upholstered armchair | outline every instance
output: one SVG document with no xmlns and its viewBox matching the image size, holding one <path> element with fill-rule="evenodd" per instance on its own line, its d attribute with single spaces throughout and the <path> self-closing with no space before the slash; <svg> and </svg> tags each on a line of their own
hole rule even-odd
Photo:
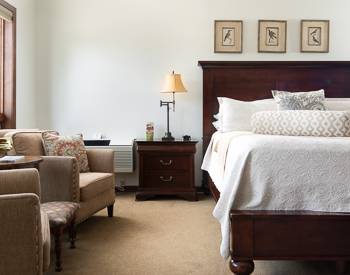
<svg viewBox="0 0 350 275">
<path fill-rule="evenodd" d="M 40 274 L 48 270 L 50 262 L 50 230 L 47 215 L 40 211 L 40 190 L 39 175 L 36 169 L 22 169 L 18 170 L 0 171 L 0 224 L 0 274 L 21 274 L 25 275 Z"/>
<path fill-rule="evenodd" d="M 41 202 L 60 201 L 70 201 L 79 203 L 80 207 L 76 215 L 76 223 L 79 224 L 103 208 L 107 208 L 109 217 L 113 217 L 113 207 L 115 200 L 114 156 L 114 151 L 106 149 L 87 150 L 89 165 L 91 171 L 86 173 L 80 173 L 77 161 L 74 157 L 45 156 L 42 140 L 42 132 L 38 131 L 31 132 L 17 131 L 13 130 L 12 132 L 7 132 L 6 135 L 11 135 L 15 152 L 17 155 L 36 156 L 42 156 L 44 160 L 40 165 L 41 193 Z"/>
</svg>

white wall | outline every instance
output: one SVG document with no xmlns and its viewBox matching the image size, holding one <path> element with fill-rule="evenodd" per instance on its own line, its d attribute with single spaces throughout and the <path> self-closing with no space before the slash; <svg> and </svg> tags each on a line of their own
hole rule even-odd
<svg viewBox="0 0 350 275">
<path fill-rule="evenodd" d="M 128 142 L 137 137 L 144 137 L 146 122 L 153 121 L 156 126 L 156 136 L 162 137 L 165 126 L 165 109 L 160 109 L 158 100 L 167 98 L 159 93 L 165 74 L 173 69 L 181 74 L 190 93 L 177 95 L 177 112 L 171 114 L 171 130 L 177 138 L 186 133 L 200 140 L 202 133 L 202 71 L 197 65 L 198 60 L 350 60 L 349 14 L 350 0 L 286 0 L 282 1 L 272 0 L 176 0 L 93 0 L 38 0 L 37 41 L 37 125 L 42 128 L 53 128 L 65 133 L 83 132 L 87 137 L 97 132 L 101 132 L 111 137 L 118 143 Z M 299 19 L 331 19 L 331 42 L 329 54 L 299 54 Z M 288 19 L 288 54 L 257 54 L 257 19 Z M 213 23 L 214 19 L 244 19 L 244 54 L 213 54 Z M 201 152 L 197 158 L 197 175 L 199 175 L 199 163 Z"/>
<path fill-rule="evenodd" d="M 8 0 L 8 2 L 17 8 L 17 84 L 17 110 L 16 108 L 17 116 L 17 128 L 32 128 L 36 127 L 36 106 L 37 100 L 36 100 L 35 77 L 35 33 L 36 28 L 35 23 L 36 22 L 35 15 L 35 4 L 36 0 Z"/>
</svg>

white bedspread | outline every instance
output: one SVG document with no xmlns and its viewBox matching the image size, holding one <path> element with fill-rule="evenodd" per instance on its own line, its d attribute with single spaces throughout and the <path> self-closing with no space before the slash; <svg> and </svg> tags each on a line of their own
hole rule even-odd
<svg viewBox="0 0 350 275">
<path fill-rule="evenodd" d="M 223 177 L 216 176 L 216 185 L 220 186 L 221 196 L 213 212 L 214 217 L 220 222 L 222 234 L 221 253 L 226 259 L 229 255 L 229 244 L 230 232 L 229 213 L 231 209 L 244 210 L 304 210 L 338 212 L 350 212 L 350 138 L 298 137 L 247 134 L 231 135 L 224 164 L 216 160 L 217 166 L 224 165 Z M 202 167 L 212 175 L 214 165 L 211 161 L 211 152 L 215 149 L 212 142 L 208 149 L 206 158 Z"/>
<path fill-rule="evenodd" d="M 242 135 L 251 135 L 251 132 L 241 131 L 235 131 L 231 132 L 222 133 L 218 132 L 214 133 L 212 137 L 206 153 L 204 157 L 202 165 L 202 169 L 208 171 L 217 189 L 222 193 L 223 187 L 223 180 L 226 160 L 228 148 L 232 139 Z"/>
</svg>

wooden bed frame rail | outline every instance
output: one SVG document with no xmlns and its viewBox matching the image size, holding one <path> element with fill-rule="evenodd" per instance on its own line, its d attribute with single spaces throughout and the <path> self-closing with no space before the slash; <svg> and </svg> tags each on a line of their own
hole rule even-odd
<svg viewBox="0 0 350 275">
<path fill-rule="evenodd" d="M 327 260 L 337 261 L 342 267 L 344 262 L 350 260 L 350 236 L 349 232 L 350 224 L 350 216 L 346 215 L 330 213 L 322 213 L 295 211 L 245 211 L 232 211 L 230 215 L 232 235 L 231 240 L 232 250 L 230 268 L 236 274 L 240 274 L 244 275 L 252 273 L 254 269 L 253 260 Z M 338 268 L 339 273 L 344 272 L 343 268 Z"/>
</svg>

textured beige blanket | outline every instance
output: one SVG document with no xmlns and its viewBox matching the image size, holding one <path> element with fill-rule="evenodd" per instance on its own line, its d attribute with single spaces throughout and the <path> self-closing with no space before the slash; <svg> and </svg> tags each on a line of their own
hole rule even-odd
<svg viewBox="0 0 350 275">
<path fill-rule="evenodd" d="M 225 257 L 229 257 L 229 239 L 230 235 L 229 216 L 230 209 L 255 210 L 304 210 L 334 212 L 350 212 L 350 138 L 299 137 L 258 135 L 239 135 L 231 139 L 228 147 L 225 165 L 224 174 L 220 183 L 221 187 L 221 196 L 214 210 L 213 214 L 221 224 L 222 235 L 221 254 Z"/>
<path fill-rule="evenodd" d="M 218 132 L 214 133 L 203 160 L 202 169 L 208 171 L 213 181 L 217 188 L 221 193 L 223 185 L 222 186 L 226 160 L 228 150 L 231 140 L 239 136 L 248 135 L 252 135 L 252 132 L 238 131 L 231 132 L 223 133 Z"/>
</svg>

